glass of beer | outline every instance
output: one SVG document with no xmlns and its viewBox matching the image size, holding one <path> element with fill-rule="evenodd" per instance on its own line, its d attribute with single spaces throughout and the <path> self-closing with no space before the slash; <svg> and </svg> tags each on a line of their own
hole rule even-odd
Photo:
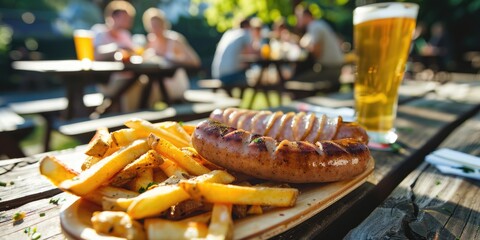
<svg viewBox="0 0 480 240">
<path fill-rule="evenodd" d="M 354 11 L 353 15 L 354 33 L 354 48 L 358 58 L 354 90 L 355 106 L 355 118 L 358 123 L 365 127 L 369 135 L 371 143 L 386 144 L 394 143 L 397 138 L 394 126 L 396 114 L 398 95 L 398 90 L 404 75 L 406 64 L 413 35 L 419 6 L 413 3 L 377 3 L 358 7 Z"/>
<path fill-rule="evenodd" d="M 92 31 L 88 30 L 78 29 L 74 31 L 74 35 L 73 33 L 75 47 L 78 61 L 79 60 L 86 60 L 93 61 L 94 59 L 94 46 L 93 39 L 94 35 Z"/>
</svg>

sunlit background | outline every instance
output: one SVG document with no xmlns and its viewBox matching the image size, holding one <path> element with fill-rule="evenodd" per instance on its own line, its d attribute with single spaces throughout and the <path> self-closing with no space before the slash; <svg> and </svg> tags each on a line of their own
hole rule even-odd
<svg viewBox="0 0 480 240">
<path fill-rule="evenodd" d="M 47 79 L 41 83 L 28 83 L 11 70 L 10 63 L 14 60 L 43 59 L 75 59 L 72 35 L 73 29 L 89 28 L 94 24 L 103 22 L 103 7 L 110 1 L 102 0 L 0 0 L 0 67 L 2 74 L 0 81 L 0 92 L 15 90 L 25 90 L 55 86 L 55 79 Z M 367 0 L 313 0 L 307 1 L 289 0 L 134 0 L 130 2 L 138 9 L 132 33 L 145 33 L 141 21 L 141 12 L 150 7 L 158 7 L 164 10 L 172 24 L 173 29 L 185 35 L 202 60 L 202 68 L 201 77 L 209 77 L 209 70 L 216 44 L 224 31 L 230 28 L 241 17 L 259 16 L 267 25 L 283 16 L 291 27 L 297 22 L 292 11 L 297 4 L 307 4 L 315 16 L 326 19 L 334 28 L 341 40 L 345 42 L 345 51 L 349 51 L 352 41 L 352 12 L 355 6 L 371 2 Z M 451 71 L 474 71 L 464 55 L 468 52 L 480 50 L 480 6 L 480 0 L 427 0 L 417 1 L 421 6 L 418 19 L 429 26 L 438 21 L 445 23 L 454 43 L 454 55 L 450 65 Z"/>
</svg>

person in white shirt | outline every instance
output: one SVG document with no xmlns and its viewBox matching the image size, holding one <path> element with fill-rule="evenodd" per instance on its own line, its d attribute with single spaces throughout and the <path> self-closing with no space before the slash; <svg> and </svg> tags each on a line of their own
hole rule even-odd
<svg viewBox="0 0 480 240">
<path fill-rule="evenodd" d="M 227 30 L 222 36 L 218 44 L 215 52 L 211 70 L 212 76 L 214 78 L 220 79 L 225 86 L 239 86 L 246 85 L 246 78 L 245 71 L 248 66 L 241 61 L 241 55 L 252 52 L 251 37 L 249 29 L 251 28 L 248 20 L 244 20 L 240 23 L 240 27 Z"/>
<path fill-rule="evenodd" d="M 129 57 L 133 52 L 134 46 L 131 35 L 130 30 L 133 24 L 133 19 L 136 13 L 135 8 L 128 1 L 111 1 L 104 10 L 105 24 L 98 24 L 93 26 L 92 30 L 95 34 L 94 42 L 95 50 L 95 60 L 102 61 L 113 61 L 121 52 L 120 60 Z M 138 81 L 121 96 L 119 103 L 114 102 L 111 108 L 114 111 L 129 112 L 137 110 L 140 102 L 140 95 L 142 88 L 142 84 Z M 109 99 L 118 93 L 120 89 L 124 86 L 128 79 L 132 79 L 135 75 L 130 72 L 113 73 L 107 84 L 99 85 L 97 89 Z"/>
<path fill-rule="evenodd" d="M 95 60 L 114 60 L 114 54 L 121 50 L 131 54 L 134 50 L 134 46 L 130 30 L 132 26 L 134 17 L 136 13 L 135 9 L 129 2 L 123 1 L 113 1 L 106 6 L 104 14 L 105 18 L 105 24 L 98 24 L 93 26 L 92 29 L 95 34 L 94 44 L 95 48 Z"/>
<path fill-rule="evenodd" d="M 296 8 L 296 13 L 298 22 L 297 26 L 301 29 L 307 30 L 300 40 L 300 45 L 309 52 L 310 57 L 313 61 L 312 65 L 307 69 L 297 73 L 295 80 L 312 82 L 317 81 L 321 81 L 329 85 L 326 90 L 333 91 L 338 91 L 340 86 L 339 79 L 344 60 L 343 52 L 342 52 L 339 41 L 336 34 L 328 24 L 327 22 L 321 19 L 315 19 L 312 14 L 308 9 L 302 7 Z"/>
</svg>

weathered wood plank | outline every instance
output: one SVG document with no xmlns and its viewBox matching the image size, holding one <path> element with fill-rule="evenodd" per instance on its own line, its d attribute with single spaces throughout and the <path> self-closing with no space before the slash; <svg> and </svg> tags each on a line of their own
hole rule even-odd
<svg viewBox="0 0 480 240">
<path fill-rule="evenodd" d="M 45 177 L 41 176 L 38 169 L 39 165 L 38 161 L 45 155 L 50 154 L 55 154 L 56 157 L 63 161 L 74 161 L 79 167 L 85 157 L 83 153 L 84 146 L 80 146 L 76 148 L 53 153 L 48 153 L 22 159 L 8 160 L 5 163 L 0 161 L 0 182 L 7 183 L 7 187 L 0 187 L 0 211 L 18 207 L 29 202 L 55 195 L 61 192 L 48 181 Z M 69 166 L 75 166 L 70 164 L 69 164 Z"/>
<path fill-rule="evenodd" d="M 61 207 L 65 202 L 67 195 L 65 192 L 52 197 L 33 201 L 16 209 L 0 212 L 0 233 L 2 239 L 30 239 L 24 231 L 26 229 L 30 227 L 32 229 L 36 227 L 38 233 L 41 234 L 41 239 L 65 239 L 65 237 L 62 233 L 60 225 L 60 220 L 59 215 Z M 26 215 L 22 221 L 14 222 L 11 217 L 17 212 L 24 212 Z M 60 200 L 58 205 L 50 203 L 50 199 L 58 199 Z"/>
<path fill-rule="evenodd" d="M 480 181 L 473 180 L 455 176 L 442 174 L 434 167 L 425 162 L 407 177 L 378 208 L 373 211 L 361 224 L 347 235 L 345 239 L 352 239 L 405 238 L 417 238 L 464 239 L 480 239 L 480 233 L 480 187 Z M 475 155 L 480 156 L 480 113 L 466 122 L 442 143 L 441 147 L 447 147 Z"/>
</svg>

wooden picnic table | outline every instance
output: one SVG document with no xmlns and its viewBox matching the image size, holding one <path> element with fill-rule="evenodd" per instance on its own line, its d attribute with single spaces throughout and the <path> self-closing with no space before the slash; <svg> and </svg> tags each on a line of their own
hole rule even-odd
<svg viewBox="0 0 480 240">
<path fill-rule="evenodd" d="M 90 113 L 84 103 L 85 87 L 95 84 L 107 83 L 112 73 L 129 72 L 133 73 L 118 90 L 109 96 L 105 96 L 104 102 L 107 109 L 110 103 L 116 103 L 127 90 L 137 81 L 139 76 L 144 74 L 148 76 L 150 80 L 146 89 L 150 89 L 152 85 L 152 81 L 158 81 L 163 99 L 168 105 L 171 101 L 164 85 L 165 78 L 173 76 L 176 70 L 183 66 L 177 65 L 172 65 L 166 66 L 155 63 L 146 62 L 138 63 L 127 63 L 111 61 L 98 61 L 88 62 L 76 60 L 44 60 L 40 61 L 16 61 L 12 63 L 12 68 L 19 71 L 23 71 L 38 72 L 58 77 L 64 86 L 66 91 L 66 96 L 68 103 L 64 116 L 65 119 L 71 119 L 77 117 L 87 117 Z M 150 91 L 145 91 L 139 96 L 141 99 L 140 104 L 140 108 L 146 108 L 148 101 Z"/>
<path fill-rule="evenodd" d="M 303 61 L 301 60 L 275 59 L 266 59 L 256 55 L 247 55 L 242 57 L 242 61 L 251 67 L 259 66 L 259 72 L 257 76 L 253 80 L 251 87 L 253 88 L 254 92 L 248 105 L 247 106 L 248 110 L 252 108 L 255 98 L 259 92 L 263 92 L 266 94 L 267 106 L 272 107 L 273 106 L 268 95 L 268 91 L 274 91 L 278 93 L 279 99 L 279 105 L 282 105 L 282 96 L 285 92 L 285 86 L 287 79 L 285 75 L 285 71 L 281 69 L 287 66 L 292 68 L 299 63 Z M 271 76 L 269 72 L 269 67 L 273 67 L 275 70 L 275 77 Z"/>
<path fill-rule="evenodd" d="M 475 98 L 479 93 L 478 87 L 472 87 L 454 99 L 443 91 L 438 91 L 442 86 L 427 89 L 420 94 L 402 95 L 396 122 L 399 138 L 394 151 L 384 151 L 372 150 L 372 155 L 375 160 L 375 171 L 359 187 L 318 213 L 287 230 L 276 235 L 272 239 L 337 239 L 345 236 L 349 239 L 380 238 L 397 237 L 401 238 L 438 236 L 440 238 L 450 238 L 459 237 L 467 239 L 478 237 L 479 202 L 476 195 L 480 190 L 480 184 L 476 181 L 459 177 L 442 175 L 423 161 L 425 156 L 440 147 L 449 147 L 477 155 L 480 144 L 478 138 L 480 101 Z M 0 187 L 0 238 L 9 239 L 19 239 L 26 238 L 24 231 L 27 227 L 36 227 L 42 238 L 63 239 L 65 236 L 60 225 L 60 206 L 51 203 L 50 199 L 66 197 L 65 193 L 54 187 L 38 173 L 38 161 L 44 154 L 31 157 L 0 161 L 0 182 L 8 183 L 6 187 Z M 353 102 L 349 93 L 307 98 L 278 108 L 285 111 L 296 110 L 298 102 L 340 107 L 350 106 Z M 69 161 L 82 158 L 85 145 L 77 148 L 48 153 Z M 11 220 L 11 216 L 20 211 L 26 212 L 26 216 L 23 221 L 15 223 Z M 417 89 L 423 86 L 415 84 Z"/>
</svg>

